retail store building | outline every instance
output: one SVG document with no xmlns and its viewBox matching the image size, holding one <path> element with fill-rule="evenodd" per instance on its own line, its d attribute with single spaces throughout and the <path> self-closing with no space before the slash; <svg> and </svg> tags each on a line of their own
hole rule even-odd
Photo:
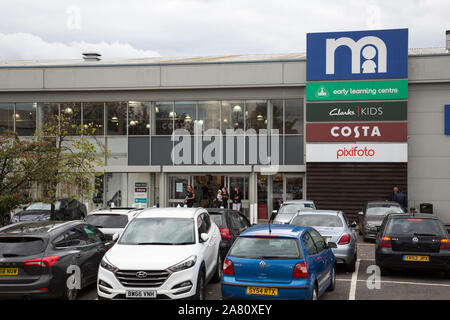
<svg viewBox="0 0 450 320">
<path fill-rule="evenodd" d="M 14 61 L 0 62 L 0 130 L 13 129 L 21 136 L 32 136 L 48 115 L 64 113 L 73 117 L 73 121 L 80 124 L 93 123 L 99 127 L 98 136 L 111 152 L 107 159 L 102 191 L 90 200 L 90 207 L 114 204 L 118 206 L 137 206 L 141 200 L 145 206 L 175 206 L 183 200 L 187 184 L 193 185 L 198 197 L 196 205 L 209 206 L 219 188 L 226 187 L 230 191 L 237 186 L 243 191 L 243 212 L 250 215 L 250 208 L 262 220 L 285 199 L 315 199 L 319 208 L 341 209 L 350 215 L 356 214 L 366 200 L 386 199 L 394 183 L 401 186 L 408 195 L 409 205 L 418 208 L 421 202 L 432 203 L 437 214 L 450 225 L 450 137 L 445 134 L 445 105 L 450 105 L 450 54 L 448 48 L 409 49 L 407 68 L 407 99 L 386 102 L 388 108 L 404 108 L 402 101 L 407 101 L 407 110 L 392 113 L 393 120 L 383 120 L 382 129 L 391 132 L 383 142 L 367 139 L 371 143 L 397 144 L 398 139 L 404 140 L 406 158 L 399 157 L 395 147 L 376 162 L 329 161 L 325 151 L 323 161 L 307 161 L 305 135 L 309 117 L 317 125 L 314 157 L 321 153 L 321 133 L 330 132 L 329 121 L 320 119 L 321 114 L 306 115 L 307 56 L 302 54 L 247 55 L 183 58 L 154 58 L 113 61 L 85 59 L 74 61 Z M 188 161 L 174 163 L 173 152 L 182 140 L 193 150 Z M 262 152 L 260 137 L 253 140 L 252 129 L 259 133 L 261 129 L 269 129 L 268 152 Z M 267 154 L 277 161 L 276 173 L 267 171 Z M 185 136 L 177 141 L 172 135 L 174 129 L 184 129 Z M 233 143 L 226 137 L 227 129 L 234 131 Z M 365 121 L 376 124 L 378 120 L 369 116 Z M 353 144 L 339 139 L 334 144 Z M 201 127 L 202 136 L 198 139 L 197 127 Z M 213 162 L 205 154 L 213 155 Z M 210 145 L 216 141 L 215 149 Z"/>
</svg>

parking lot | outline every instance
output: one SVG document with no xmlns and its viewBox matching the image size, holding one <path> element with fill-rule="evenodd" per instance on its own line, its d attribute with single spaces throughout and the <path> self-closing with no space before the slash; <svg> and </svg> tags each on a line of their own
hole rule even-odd
<svg viewBox="0 0 450 320">
<path fill-rule="evenodd" d="M 336 287 L 333 292 L 327 292 L 320 298 L 324 300 L 450 300 L 450 278 L 444 278 L 442 274 L 436 273 L 412 271 L 408 272 L 403 271 L 399 272 L 393 272 L 387 276 L 381 277 L 379 288 L 374 288 L 374 273 L 369 271 L 375 263 L 374 256 L 375 250 L 373 242 L 363 242 L 360 237 L 358 240 L 358 259 L 357 268 L 354 273 L 347 273 L 341 268 L 337 268 Z M 210 284 L 207 286 L 206 299 L 211 300 L 221 299 L 220 286 L 220 284 Z M 97 299 L 96 289 L 94 285 L 80 292 L 79 300 L 92 300 Z"/>
</svg>

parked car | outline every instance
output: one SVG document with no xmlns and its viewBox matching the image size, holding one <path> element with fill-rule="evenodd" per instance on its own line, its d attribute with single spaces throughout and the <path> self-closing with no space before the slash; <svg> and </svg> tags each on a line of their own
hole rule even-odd
<svg viewBox="0 0 450 320">
<path fill-rule="evenodd" d="M 87 213 L 86 206 L 78 200 L 74 199 L 59 199 L 55 204 L 55 220 L 60 220 L 64 221 L 71 220 L 79 220 L 84 219 Z M 51 204 L 40 202 L 36 202 L 31 204 L 13 216 L 12 221 L 14 223 L 25 221 L 31 221 L 50 220 Z"/>
<path fill-rule="evenodd" d="M 362 212 L 359 212 L 360 217 L 359 222 L 359 232 L 363 237 L 364 241 L 371 239 L 375 239 L 379 230 L 380 230 L 381 224 L 385 216 L 392 213 L 404 213 L 403 209 L 400 206 L 397 202 L 385 201 L 373 201 L 367 203 L 366 206 Z"/>
<path fill-rule="evenodd" d="M 419 214 L 415 215 L 405 214 L 392 214 L 385 217 L 376 240 L 376 250 L 375 254 L 376 264 L 380 267 L 382 275 L 386 274 L 391 270 L 399 270 L 412 269 L 432 271 L 445 271 L 447 276 L 450 276 L 450 244 L 449 235 L 444 226 L 438 217 L 427 214 Z"/>
<path fill-rule="evenodd" d="M 291 222 L 292 225 L 313 227 L 316 230 L 325 238 L 325 241 L 330 241 L 336 244 L 336 248 L 331 249 L 336 257 L 336 262 L 345 266 L 346 271 L 350 272 L 354 272 L 357 258 L 357 248 L 356 244 L 357 240 L 357 236 L 351 225 L 345 216 L 342 211 L 320 210 L 306 212 L 298 212 Z M 357 226 L 355 222 L 353 226 Z"/>
<path fill-rule="evenodd" d="M 236 239 L 239 235 L 241 233 L 251 226 L 251 224 L 247 218 L 242 214 L 240 212 L 229 209 L 208 208 L 206 209 L 214 222 L 218 227 L 220 232 L 222 241 L 221 242 L 220 252 L 223 260 L 227 253 Z"/>
<path fill-rule="evenodd" d="M 1 209 L 0 211 L 0 227 L 8 225 L 11 221 L 11 212 L 7 210 L 2 211 Z"/>
<path fill-rule="evenodd" d="M 98 275 L 98 293 L 99 299 L 119 299 L 162 298 L 178 299 L 185 298 L 204 299 L 205 287 L 209 281 L 219 282 L 222 274 L 222 259 L 219 251 L 221 239 L 219 229 L 210 217 L 207 211 L 202 208 L 160 208 L 143 210 L 129 223 L 116 243 L 107 253 L 102 260 Z M 119 235 L 115 234 L 114 239 Z"/>
<path fill-rule="evenodd" d="M 104 233 L 107 240 L 111 240 L 114 234 L 122 232 L 123 230 L 130 220 L 131 220 L 143 209 L 129 208 L 109 208 L 107 209 L 102 209 L 93 211 L 89 213 L 85 220 L 88 223 L 98 228 Z"/>
<path fill-rule="evenodd" d="M 278 211 L 275 210 L 271 213 L 276 216 L 273 220 L 273 224 L 289 224 L 292 219 L 298 211 L 305 210 L 316 210 L 316 207 L 313 201 L 305 200 L 290 200 L 283 203 Z"/>
<path fill-rule="evenodd" d="M 314 228 L 289 225 L 258 225 L 250 228 L 243 232 L 234 243 L 224 262 L 222 283 L 221 290 L 223 299 L 277 299 L 316 300 L 327 290 L 333 290 L 335 285 L 335 257 L 331 248 L 337 246 L 331 242 L 326 243 L 321 235 Z"/>
<path fill-rule="evenodd" d="M 13 224 L 0 229 L 0 299 L 25 298 L 63 298 L 71 300 L 76 299 L 78 290 L 96 282 L 98 267 L 103 256 L 110 246 L 101 232 L 96 228 L 81 221 L 62 222 L 58 221 L 37 221 Z M 68 288 L 67 283 L 70 272 L 75 271 L 73 277 L 77 277 L 76 266 L 80 269 L 78 285 Z"/>
</svg>

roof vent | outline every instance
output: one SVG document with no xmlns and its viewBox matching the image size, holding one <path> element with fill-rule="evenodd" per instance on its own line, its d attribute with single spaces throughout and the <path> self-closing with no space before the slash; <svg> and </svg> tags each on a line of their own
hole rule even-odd
<svg viewBox="0 0 450 320">
<path fill-rule="evenodd" d="M 82 53 L 84 61 L 100 61 L 101 59 L 101 54 L 93 52 L 85 52 L 87 53 Z"/>
<path fill-rule="evenodd" d="M 446 33 L 446 48 L 447 52 L 449 52 L 450 54 L 450 30 L 447 30 Z"/>
</svg>

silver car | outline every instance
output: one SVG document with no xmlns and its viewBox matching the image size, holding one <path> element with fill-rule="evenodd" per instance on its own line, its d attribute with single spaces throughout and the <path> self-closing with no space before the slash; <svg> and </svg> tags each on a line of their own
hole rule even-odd
<svg viewBox="0 0 450 320">
<path fill-rule="evenodd" d="M 356 232 L 351 228 L 356 225 L 355 221 L 351 226 L 342 211 L 320 210 L 314 211 L 299 211 L 292 220 L 290 224 L 301 226 L 309 226 L 315 229 L 324 237 L 326 242 L 334 242 L 338 246 L 332 250 L 336 258 L 336 262 L 343 264 L 348 272 L 354 272 L 357 255 L 357 248 L 356 244 L 357 238 Z"/>
<path fill-rule="evenodd" d="M 307 211 L 316 210 L 316 207 L 313 201 L 307 200 L 289 200 L 284 202 L 278 211 L 275 210 L 271 213 L 276 215 L 273 221 L 274 224 L 289 224 L 298 211 L 309 210 Z"/>
</svg>

